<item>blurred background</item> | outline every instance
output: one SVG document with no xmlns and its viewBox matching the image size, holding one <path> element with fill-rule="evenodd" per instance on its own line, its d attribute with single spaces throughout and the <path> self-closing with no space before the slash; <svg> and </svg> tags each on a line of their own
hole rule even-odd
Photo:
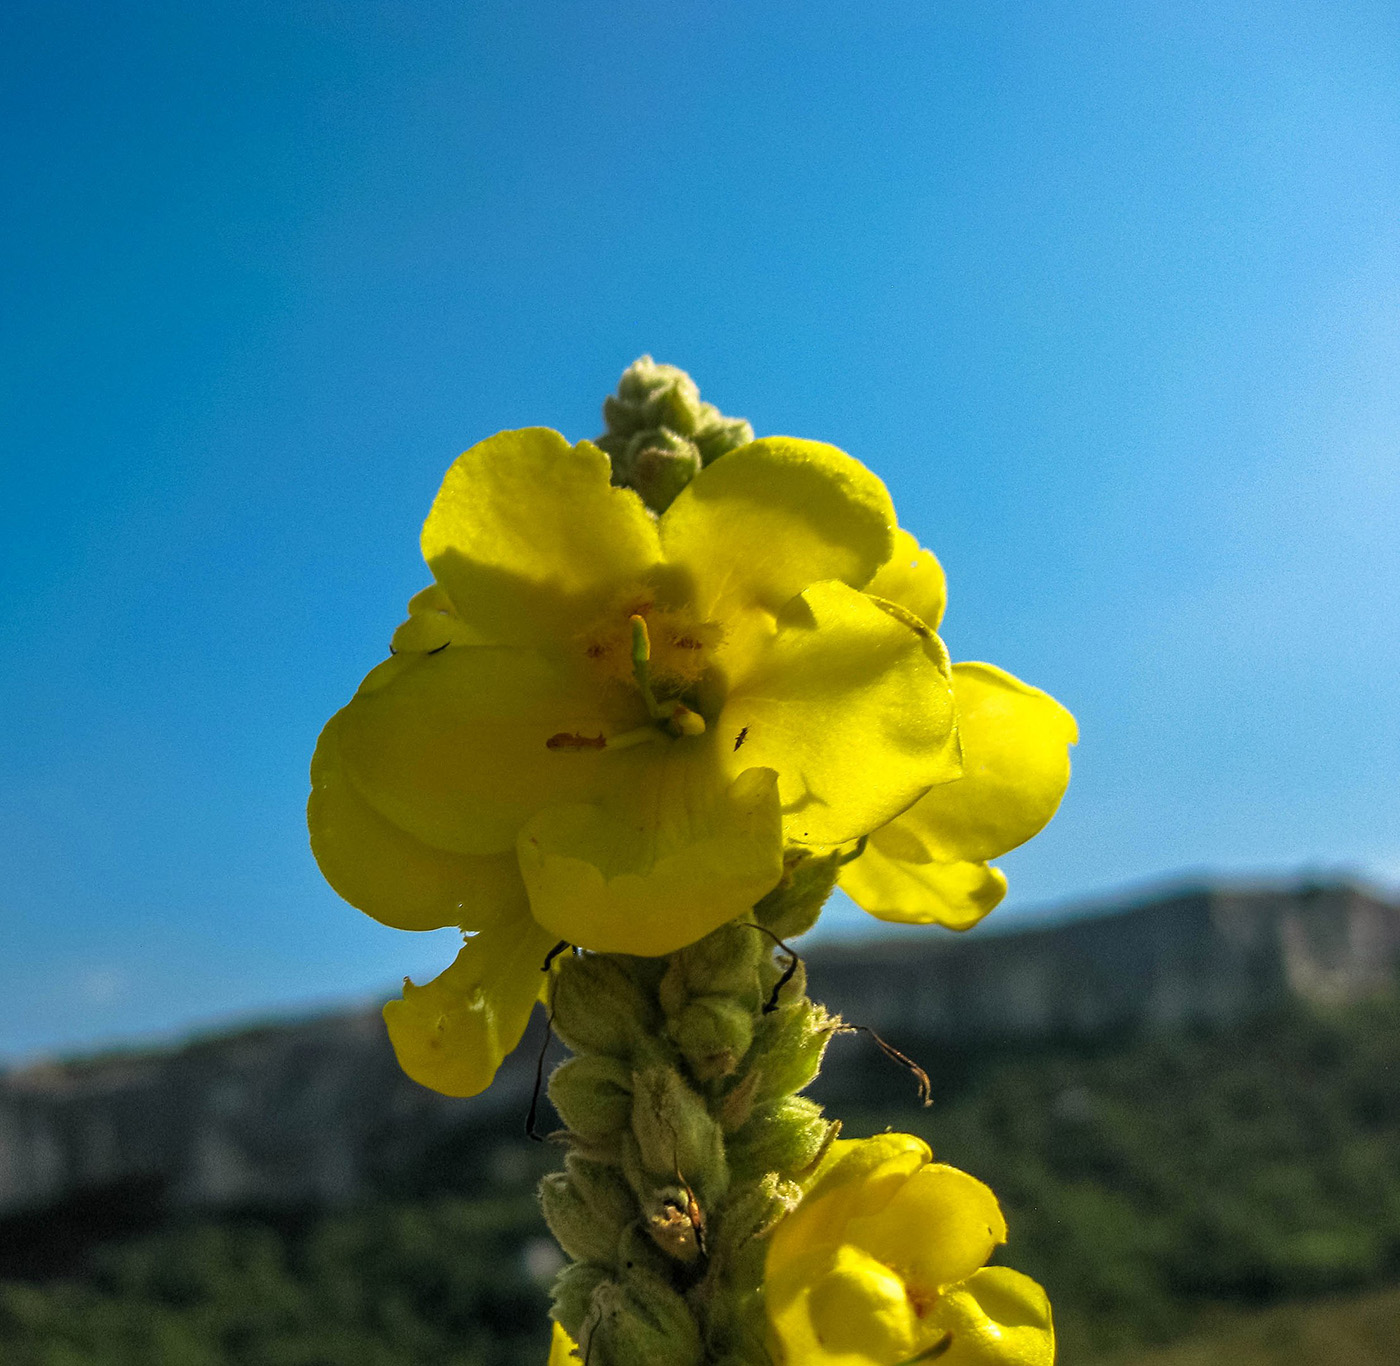
<svg viewBox="0 0 1400 1366">
<path fill-rule="evenodd" d="M 948 569 L 953 657 L 992 660 L 1058 696 L 1082 724 L 1071 793 L 1046 835 L 1004 860 L 1012 894 L 973 944 L 1010 1017 L 1022 1000 L 1005 964 L 1034 944 L 1084 988 L 1072 1018 L 1048 1008 L 985 1043 L 945 1023 L 922 1031 L 943 1086 L 927 1132 L 1005 1195 L 1025 1256 L 1061 1308 L 1068 1361 L 1393 1361 L 1400 1348 L 1400 1032 L 1392 1005 L 1400 845 L 1400 12 L 1391 4 L 1280 0 L 604 5 L 289 0 L 136 5 L 12 0 L 0 10 L 0 359 L 0 874 L 0 1346 L 18 1363 L 479 1363 L 542 1359 L 544 1336 L 521 1338 L 553 1269 L 527 1190 L 541 1154 L 482 1139 L 519 1115 L 450 1110 L 392 1089 L 369 1004 L 450 962 L 454 937 L 386 931 L 337 901 L 309 859 L 302 812 L 316 733 L 374 663 L 425 575 L 416 534 L 444 469 L 462 448 L 502 427 L 540 424 L 596 436 L 601 399 L 640 352 L 686 367 L 726 414 L 847 448 L 887 480 L 903 520 Z M 407 1154 L 321 1183 L 264 1177 L 312 1095 L 333 1095 L 369 1152 Z M 840 975 L 882 960 L 889 934 L 848 904 L 830 907 L 811 954 L 865 1016 L 893 1008 L 891 979 Z M 854 1092 L 836 1068 L 830 1085 L 868 1129 L 915 1123 L 903 1090 Z M 173 1133 L 195 1094 L 207 1117 L 177 1154 L 137 1154 L 132 1133 Z M 1163 954 L 1174 964 L 1160 1010 L 1108 1002 L 1124 963 L 1153 1001 Z M 1124 929 L 1067 950 L 1055 931 L 1085 912 Z M 1199 963 L 1225 973 L 1207 1001 Z"/>
</svg>

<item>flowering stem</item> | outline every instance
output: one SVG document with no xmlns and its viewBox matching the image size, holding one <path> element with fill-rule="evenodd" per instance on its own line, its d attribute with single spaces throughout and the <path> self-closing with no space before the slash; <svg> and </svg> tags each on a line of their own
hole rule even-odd
<svg viewBox="0 0 1400 1366">
<path fill-rule="evenodd" d="M 590 1366 L 768 1366 L 761 1288 L 765 1233 L 799 1201 L 801 1179 L 821 1157 L 840 1126 L 823 1119 L 819 1105 L 796 1094 L 816 1076 L 826 1043 L 842 1022 L 806 997 L 802 965 L 775 958 L 775 941 L 808 929 L 835 879 L 835 859 L 802 858 L 791 861 L 781 884 L 747 917 L 662 960 L 598 954 L 560 957 L 550 980 L 554 1028 L 574 1052 L 550 1077 L 549 1095 L 565 1124 L 566 1166 L 541 1183 L 541 1202 L 550 1227 L 572 1259 L 555 1286 L 555 1314 Z"/>
</svg>

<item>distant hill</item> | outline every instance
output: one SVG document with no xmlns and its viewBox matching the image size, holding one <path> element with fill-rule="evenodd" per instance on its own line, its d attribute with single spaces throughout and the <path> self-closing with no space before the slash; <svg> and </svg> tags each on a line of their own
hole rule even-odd
<svg viewBox="0 0 1400 1366">
<path fill-rule="evenodd" d="M 487 1191 L 499 1166 L 518 1162 L 516 1138 L 529 1102 L 542 1035 L 540 1016 L 489 1092 L 470 1101 L 449 1101 L 407 1081 L 394 1062 L 376 1011 L 359 1011 L 202 1039 L 178 1050 L 30 1067 L 0 1077 L 0 1218 L 89 1203 L 101 1211 L 337 1207 L 389 1192 L 424 1188 L 447 1152 L 475 1151 L 474 1180 Z M 814 947 L 806 957 L 812 994 L 851 1020 L 877 1029 L 891 1041 L 944 1058 L 987 1047 L 1128 1038 L 1199 1024 L 1218 1026 L 1297 1003 L 1326 1007 L 1393 991 L 1400 962 L 1400 907 L 1354 885 L 1340 884 L 1286 888 L 1203 888 L 1060 920 L 1050 927 L 955 937 L 942 932 L 857 944 Z M 873 1067 L 854 1041 L 839 1040 L 821 1084 L 823 1095 L 847 1104 L 875 1104 L 904 1079 Z"/>
<path fill-rule="evenodd" d="M 1400 1360 L 1400 1325 L 1391 1296 L 1309 1311 L 1314 1298 L 1400 1284 L 1400 998 L 1385 996 L 1346 1005 L 1278 1004 L 1247 1019 L 1136 1035 L 1052 1039 L 982 1050 L 914 1046 L 933 1074 L 935 1105 L 920 1109 L 907 1076 L 857 1037 L 842 1037 L 829 1082 L 845 1090 L 839 1109 L 850 1136 L 896 1127 L 924 1134 L 941 1158 L 978 1174 L 999 1193 L 1011 1236 L 998 1258 L 1041 1279 L 1052 1295 L 1065 1365 L 1170 1366 L 1371 1366 Z M 497 1126 L 445 1130 L 376 1192 L 334 1208 L 282 1204 L 237 1210 L 170 1208 L 151 1185 L 86 1196 L 0 1221 L 0 1360 L 7 1366 L 523 1366 L 539 1366 L 546 1352 L 545 1292 L 560 1255 L 546 1236 L 531 1188 L 560 1150 L 520 1141 L 515 1113 Z"/>
</svg>

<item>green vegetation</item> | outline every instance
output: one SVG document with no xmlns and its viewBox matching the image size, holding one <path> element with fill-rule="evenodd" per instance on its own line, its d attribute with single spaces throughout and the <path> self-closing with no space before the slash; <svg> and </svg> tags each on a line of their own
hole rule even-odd
<svg viewBox="0 0 1400 1366">
<path fill-rule="evenodd" d="M 944 1058 L 936 1106 L 916 1110 L 905 1078 L 892 1069 L 861 1108 L 850 1092 L 837 1102 L 852 1134 L 893 1126 L 923 1132 L 941 1156 L 984 1177 L 1003 1198 L 1013 1231 L 1005 1260 L 1044 1281 L 1055 1302 L 1067 1364 L 1111 1360 L 1115 1366 L 1294 1363 L 1359 1366 L 1400 1359 L 1400 1291 L 1315 1305 L 1318 1296 L 1400 1281 L 1400 1002 L 1381 1002 L 1329 1016 L 1296 1013 L 1222 1031 L 1128 1042 L 1112 1049 L 1047 1048 L 1035 1055 Z M 0 1361 L 26 1366 L 542 1366 L 547 1344 L 543 1315 L 549 1267 L 524 1163 L 514 1194 L 484 1199 L 418 1187 L 380 1205 L 291 1221 L 245 1219 L 166 1226 L 107 1240 L 61 1272 L 0 1284 Z M 832 1085 L 873 1068 L 832 1068 Z M 931 1048 L 900 1041 L 927 1064 L 937 1061 Z M 482 1167 L 480 1147 L 461 1156 Z"/>
<path fill-rule="evenodd" d="M 513 1366 L 542 1366 L 548 1349 L 547 1290 L 528 1274 L 529 1241 L 543 1232 L 532 1198 L 504 1202 L 444 1199 L 372 1208 L 319 1218 L 300 1230 L 247 1220 L 174 1228 L 101 1249 L 82 1281 L 0 1285 L 0 1358 L 9 1366 Z"/>
<path fill-rule="evenodd" d="M 1299 1012 L 1208 1034 L 1156 1038 L 1091 1057 L 1062 1050 L 990 1062 L 970 1072 L 959 1094 L 901 1125 L 924 1133 L 940 1156 L 983 1177 L 1003 1199 L 1012 1232 L 1004 1260 L 1041 1280 L 1051 1292 L 1067 1361 L 1119 1347 L 1180 1337 L 1213 1306 L 1261 1304 L 1390 1281 L 1400 1275 L 1400 1003 L 1385 1000 L 1329 1016 Z M 1399 1325 L 1392 1341 L 1400 1361 Z"/>
<path fill-rule="evenodd" d="M 1210 1329 L 1171 1346 L 1104 1359 L 1098 1366 L 1281 1366 L 1394 1366 L 1400 1334 L 1400 1288 L 1248 1312 L 1216 1315 Z"/>
</svg>

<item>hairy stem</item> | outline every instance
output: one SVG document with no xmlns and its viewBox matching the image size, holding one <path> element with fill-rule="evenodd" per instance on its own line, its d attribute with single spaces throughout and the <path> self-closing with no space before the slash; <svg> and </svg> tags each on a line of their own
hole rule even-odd
<svg viewBox="0 0 1400 1366">
<path fill-rule="evenodd" d="M 554 1028 L 574 1053 L 551 1074 L 548 1094 L 564 1123 L 565 1165 L 542 1182 L 540 1196 L 546 1219 L 571 1261 L 556 1283 L 554 1312 L 589 1366 L 767 1366 L 761 1286 L 766 1233 L 799 1199 L 801 1180 L 819 1160 L 840 1128 L 800 1093 L 817 1075 L 827 1041 L 842 1023 L 806 997 L 804 970 L 783 941 L 809 928 L 835 880 L 837 860 L 798 856 L 789 862 L 782 883 L 747 917 L 664 959 L 594 954 L 559 957 L 553 969 L 550 1003 Z"/>
</svg>

